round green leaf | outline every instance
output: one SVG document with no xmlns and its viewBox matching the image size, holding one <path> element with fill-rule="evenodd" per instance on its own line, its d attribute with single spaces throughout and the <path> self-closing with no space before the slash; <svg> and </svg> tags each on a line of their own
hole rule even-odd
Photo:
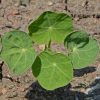
<svg viewBox="0 0 100 100">
<path fill-rule="evenodd" d="M 1 55 L 2 59 L 6 62 L 10 70 L 14 73 L 18 75 L 23 73 L 24 72 L 30 67 L 31 67 L 36 57 L 36 54 L 32 46 L 32 41 L 30 37 L 25 33 L 21 31 L 10 31 L 12 32 L 5 33 L 5 34 L 2 38 L 2 48 Z"/>
<path fill-rule="evenodd" d="M 40 16 L 38 19 L 30 24 L 28 30 L 29 28 L 29 33 L 31 37 L 32 37 L 34 42 L 41 44 L 48 44 L 50 40 L 55 42 L 62 43 L 67 35 L 71 33 L 73 30 L 73 25 L 72 18 L 70 16 L 63 13 L 57 13 L 48 11 L 46 12 L 45 12 L 41 15 Z"/>
<path fill-rule="evenodd" d="M 73 70 L 72 65 L 69 59 L 64 55 L 59 53 L 55 54 L 47 53 L 48 52 L 45 52 L 41 53 L 39 57 L 41 58 L 37 58 L 36 62 L 33 65 L 32 70 L 33 68 L 33 73 L 37 78 L 39 82 L 42 87 L 48 90 L 53 90 L 60 87 L 67 85 L 71 80 L 73 76 Z"/>
<path fill-rule="evenodd" d="M 85 37 L 85 33 L 83 33 L 83 35 L 80 33 L 76 33 L 76 37 L 75 34 L 71 34 L 68 38 L 67 36 L 68 40 L 67 38 L 65 42 L 65 46 L 67 46 L 70 50 L 71 48 L 71 54 L 70 52 L 69 57 L 73 64 L 74 69 L 78 69 L 86 67 L 93 62 L 96 58 L 98 54 L 99 48 L 97 41 L 94 39 Z M 71 41 L 68 41 L 69 40 Z"/>
<path fill-rule="evenodd" d="M 64 45 L 69 49 L 73 50 L 73 47 L 78 47 L 79 48 L 83 46 L 88 43 L 89 39 L 89 35 L 85 32 L 81 31 L 78 31 L 74 32 L 67 36 L 64 42 Z"/>
</svg>

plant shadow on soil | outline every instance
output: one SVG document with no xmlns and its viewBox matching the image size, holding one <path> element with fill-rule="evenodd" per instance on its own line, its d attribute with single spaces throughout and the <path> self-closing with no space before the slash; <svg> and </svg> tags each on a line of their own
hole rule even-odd
<svg viewBox="0 0 100 100">
<path fill-rule="evenodd" d="M 96 67 L 90 66 L 88 67 L 87 67 L 80 69 L 75 69 L 74 72 L 74 76 L 76 77 L 80 77 L 84 75 L 85 74 L 91 73 L 96 71 Z"/>
<path fill-rule="evenodd" d="M 30 85 L 32 86 L 29 87 L 29 91 L 27 93 L 25 97 L 27 100 L 86 100 L 84 99 L 87 95 L 81 92 L 75 91 L 70 90 L 71 86 L 71 84 L 68 85 L 64 87 L 62 87 L 52 91 L 48 91 L 44 89 L 40 86 L 38 82 L 36 82 Z M 95 67 L 86 67 L 88 68 L 84 68 L 80 70 L 74 70 L 75 74 L 74 72 L 74 76 L 79 77 L 84 75 L 85 74 L 93 72 L 96 70 Z"/>
<path fill-rule="evenodd" d="M 75 98 L 77 97 L 82 99 L 78 99 L 80 100 L 84 100 L 85 94 L 80 92 L 75 91 L 71 91 L 70 88 L 70 84 L 64 87 L 60 88 L 57 89 L 52 91 L 48 91 L 42 88 L 38 83 L 38 82 L 33 83 L 30 87 L 31 87 L 31 88 L 26 95 L 25 98 L 27 98 L 27 100 L 77 100 Z"/>
</svg>

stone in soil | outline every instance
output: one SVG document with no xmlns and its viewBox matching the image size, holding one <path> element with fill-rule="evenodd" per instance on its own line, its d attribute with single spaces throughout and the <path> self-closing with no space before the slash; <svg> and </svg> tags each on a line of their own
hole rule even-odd
<svg viewBox="0 0 100 100">
<path fill-rule="evenodd" d="M 25 6 L 29 5 L 30 1 L 31 0 L 20 0 L 20 5 Z"/>
<path fill-rule="evenodd" d="M 18 96 L 18 93 L 15 91 L 10 91 L 10 93 L 6 96 L 9 98 L 13 98 Z"/>
</svg>

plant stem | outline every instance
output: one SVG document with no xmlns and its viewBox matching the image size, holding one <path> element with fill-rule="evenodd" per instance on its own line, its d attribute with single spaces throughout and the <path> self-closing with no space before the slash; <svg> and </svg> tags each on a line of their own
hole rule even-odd
<svg viewBox="0 0 100 100">
<path fill-rule="evenodd" d="M 51 45 L 51 39 L 48 44 L 48 48 L 50 49 Z"/>
<path fill-rule="evenodd" d="M 47 49 L 47 45 L 45 45 L 45 49 L 43 50 L 46 50 Z"/>
<path fill-rule="evenodd" d="M 45 50 L 48 49 L 52 48 L 51 47 L 51 39 L 48 44 L 49 45 L 45 45 Z"/>
</svg>

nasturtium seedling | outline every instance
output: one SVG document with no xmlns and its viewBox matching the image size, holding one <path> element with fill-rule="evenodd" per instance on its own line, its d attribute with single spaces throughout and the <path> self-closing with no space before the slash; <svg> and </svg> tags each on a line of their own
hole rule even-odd
<svg viewBox="0 0 100 100">
<path fill-rule="evenodd" d="M 70 16 L 63 13 L 57 13 L 49 11 L 46 11 L 48 12 L 44 12 L 43 15 L 42 13 L 38 19 L 30 24 L 28 30 L 29 28 L 29 34 L 32 38 L 34 42 L 41 44 L 48 44 L 50 40 L 51 41 L 60 43 L 64 43 L 63 42 L 66 36 L 72 32 L 73 32 L 73 28 L 74 30 L 73 26 L 72 19 Z"/>
<path fill-rule="evenodd" d="M 59 13 L 48 11 L 47 11 L 43 13 L 38 18 L 29 25 L 28 30 L 29 28 L 29 32 L 28 34 L 24 32 L 20 31 L 11 31 L 4 34 L 1 39 L 1 43 L 0 47 L 1 47 L 0 55 L 0 59 L 2 59 L 8 66 L 11 71 L 17 75 L 24 74 L 22 73 L 26 72 L 31 66 L 33 75 L 37 78 L 37 80 L 43 88 L 49 90 L 53 90 L 64 86 L 68 84 L 69 84 L 73 77 L 73 69 L 78 69 L 86 67 L 94 61 L 97 57 L 99 50 L 99 48 L 97 40 L 89 36 L 86 32 L 80 31 L 76 31 L 73 26 L 73 22 L 72 18 L 68 15 L 63 13 Z M 64 43 L 65 48 L 67 48 L 68 54 L 63 53 L 65 54 L 54 52 L 53 51 L 55 50 L 52 50 L 51 46 L 53 42 L 58 43 Z M 40 53 L 36 52 L 36 51 L 33 47 L 34 43 L 41 45 L 41 44 L 45 45 L 45 49 Z"/>
<path fill-rule="evenodd" d="M 19 31 L 13 31 L 9 32 L 5 33 L 5 34 L 2 38 L 2 46 L 3 46 L 2 48 L 1 57 L 7 64 L 10 70 L 17 75 L 24 73 L 27 69 L 31 67 L 36 57 L 36 53 L 34 49 L 33 48 L 32 40 L 31 39 L 25 32 Z"/>
</svg>

